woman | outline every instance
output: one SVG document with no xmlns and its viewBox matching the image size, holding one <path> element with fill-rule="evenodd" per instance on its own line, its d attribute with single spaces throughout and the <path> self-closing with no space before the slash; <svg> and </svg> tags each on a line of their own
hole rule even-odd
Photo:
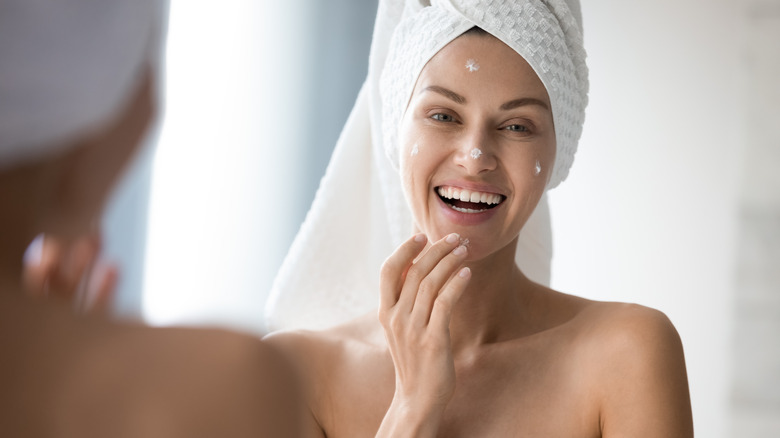
<svg viewBox="0 0 780 438">
<path fill-rule="evenodd" d="M 516 263 L 519 235 L 545 193 L 566 177 L 580 133 L 586 99 L 587 77 L 576 10 L 561 1 L 433 1 L 433 5 L 408 8 L 394 33 L 381 80 L 383 146 L 399 171 L 399 180 L 413 220 L 414 235 L 401 244 L 381 267 L 378 310 L 323 331 L 285 331 L 268 338 L 297 359 L 309 390 L 308 432 L 311 437 L 373 436 L 692 437 L 692 422 L 682 346 L 674 327 L 661 312 L 636 305 L 597 302 L 558 292 L 529 279 Z M 285 305 L 277 284 L 272 310 Z M 281 277 L 296 275 L 287 262 Z"/>
</svg>

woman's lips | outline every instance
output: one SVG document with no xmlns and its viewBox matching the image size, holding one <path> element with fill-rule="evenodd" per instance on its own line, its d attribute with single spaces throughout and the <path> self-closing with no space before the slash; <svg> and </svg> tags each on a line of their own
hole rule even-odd
<svg viewBox="0 0 780 438">
<path fill-rule="evenodd" d="M 482 191 L 447 185 L 435 187 L 435 190 L 444 214 L 451 221 L 463 225 L 475 225 L 487 220 L 495 214 L 496 209 L 506 198 L 505 196 L 497 193 Z"/>
<path fill-rule="evenodd" d="M 447 201 L 460 201 L 478 204 L 484 204 L 488 207 L 497 205 L 503 201 L 503 196 L 495 193 L 485 192 L 450 186 L 439 186 L 436 190 L 440 197 Z"/>
</svg>

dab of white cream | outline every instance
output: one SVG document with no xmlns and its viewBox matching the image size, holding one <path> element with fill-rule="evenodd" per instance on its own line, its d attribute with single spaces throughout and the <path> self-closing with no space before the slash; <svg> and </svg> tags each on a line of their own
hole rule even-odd
<svg viewBox="0 0 780 438">
<path fill-rule="evenodd" d="M 475 59 L 468 59 L 466 64 L 465 66 L 470 72 L 474 72 L 479 70 L 480 66 Z"/>
<path fill-rule="evenodd" d="M 482 155 L 482 151 L 480 149 L 476 148 L 475 148 L 471 151 L 470 155 L 472 159 L 477 159 Z"/>
<path fill-rule="evenodd" d="M 541 165 L 539 161 L 540 160 L 536 160 L 534 171 L 534 175 L 539 175 L 541 171 Z"/>
<path fill-rule="evenodd" d="M 417 144 L 415 144 L 412 149 L 410 154 L 411 156 L 415 156 L 419 153 L 419 149 Z"/>
</svg>

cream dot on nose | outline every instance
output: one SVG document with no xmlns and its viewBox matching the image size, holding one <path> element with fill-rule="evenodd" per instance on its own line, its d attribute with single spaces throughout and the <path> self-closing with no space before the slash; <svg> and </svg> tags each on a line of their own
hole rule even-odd
<svg viewBox="0 0 780 438">
<path fill-rule="evenodd" d="M 473 159 L 477 159 L 482 155 L 482 151 L 478 148 L 474 148 L 470 153 L 471 158 Z"/>
</svg>

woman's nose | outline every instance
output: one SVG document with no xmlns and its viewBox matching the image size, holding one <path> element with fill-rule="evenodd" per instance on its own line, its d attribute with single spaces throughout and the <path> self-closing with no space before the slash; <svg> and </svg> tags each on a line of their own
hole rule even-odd
<svg viewBox="0 0 780 438">
<path fill-rule="evenodd" d="M 455 154 L 455 163 L 460 167 L 466 170 L 468 174 L 476 175 L 480 173 L 495 169 L 497 161 L 493 148 L 489 140 L 483 135 L 472 135 L 460 144 L 458 149 Z"/>
</svg>

